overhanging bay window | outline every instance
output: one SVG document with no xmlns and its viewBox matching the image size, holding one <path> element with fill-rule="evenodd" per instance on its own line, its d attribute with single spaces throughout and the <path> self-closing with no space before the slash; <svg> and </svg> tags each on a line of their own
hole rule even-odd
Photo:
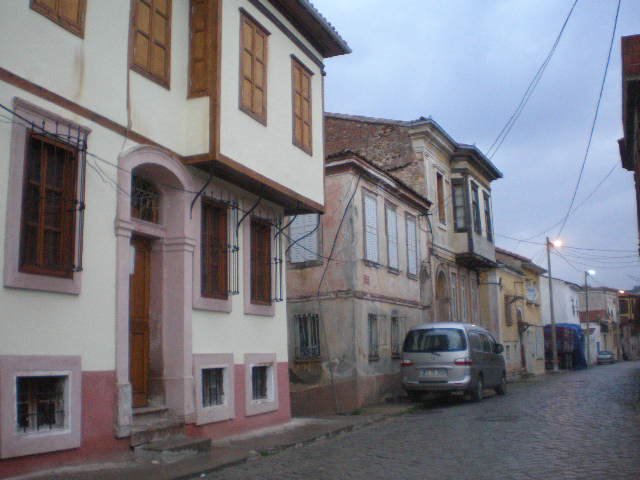
<svg viewBox="0 0 640 480">
<path fill-rule="evenodd" d="M 465 190 L 464 192 L 465 185 L 462 180 L 458 179 L 459 180 L 452 180 L 452 197 L 453 207 L 454 225 L 455 231 L 466 231 L 465 199 Z"/>
</svg>

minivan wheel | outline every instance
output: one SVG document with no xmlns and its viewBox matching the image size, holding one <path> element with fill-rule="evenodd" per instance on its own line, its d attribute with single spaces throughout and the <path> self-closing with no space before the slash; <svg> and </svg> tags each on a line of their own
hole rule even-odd
<svg viewBox="0 0 640 480">
<path fill-rule="evenodd" d="M 482 377 L 479 377 L 476 383 L 476 387 L 470 392 L 471 394 L 471 400 L 474 402 L 479 402 L 483 399 L 483 395 L 484 387 Z"/>
<path fill-rule="evenodd" d="M 495 392 L 499 395 L 506 395 L 507 391 L 507 386 L 506 377 L 503 373 L 502 377 L 501 382 L 495 389 Z"/>
</svg>

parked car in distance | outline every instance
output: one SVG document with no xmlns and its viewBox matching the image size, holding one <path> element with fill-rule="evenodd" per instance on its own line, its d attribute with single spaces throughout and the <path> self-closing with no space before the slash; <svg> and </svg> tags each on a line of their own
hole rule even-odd
<svg viewBox="0 0 640 480">
<path fill-rule="evenodd" d="M 614 354 L 610 351 L 604 350 L 597 353 L 597 362 L 599 365 L 604 364 L 609 364 L 617 362 L 614 356 Z"/>
<path fill-rule="evenodd" d="M 446 393 L 461 392 L 470 394 L 472 401 L 482 401 L 484 388 L 492 388 L 500 395 L 506 394 L 506 370 L 505 361 L 502 355 L 504 348 L 497 342 L 489 331 L 477 325 L 451 322 L 425 324 L 412 328 L 407 334 L 403 345 L 401 371 L 403 388 L 411 399 L 418 400 L 425 392 L 437 392 Z"/>
</svg>

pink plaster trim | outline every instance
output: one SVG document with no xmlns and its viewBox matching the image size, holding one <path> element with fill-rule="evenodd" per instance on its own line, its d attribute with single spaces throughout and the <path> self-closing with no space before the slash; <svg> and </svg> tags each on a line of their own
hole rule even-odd
<svg viewBox="0 0 640 480">
<path fill-rule="evenodd" d="M 249 315 L 268 316 L 275 316 L 275 305 L 273 301 L 268 305 L 262 305 L 251 303 L 251 244 L 250 240 L 251 234 L 251 218 L 244 219 L 242 231 L 243 240 L 242 241 L 244 253 L 242 257 L 243 263 L 244 313 Z M 275 281 L 275 269 L 271 267 L 271 281 L 273 286 Z"/>
<path fill-rule="evenodd" d="M 81 361 L 81 356 L 0 356 L 0 458 L 8 458 L 69 449 L 79 447 L 81 443 L 81 415 L 82 411 L 81 394 L 82 390 Z M 20 433 L 17 429 L 17 402 L 16 379 L 20 376 L 36 376 L 63 375 L 68 376 L 65 398 L 67 416 L 65 428 L 49 432 L 27 433 Z"/>
<path fill-rule="evenodd" d="M 279 397 L 278 392 L 279 388 L 278 377 L 278 370 L 276 360 L 276 354 L 272 353 L 264 353 L 262 354 L 245 354 L 244 358 L 245 362 L 245 407 L 247 416 L 257 415 L 278 410 L 278 401 Z M 268 398 L 264 400 L 253 400 L 252 395 L 252 367 L 257 366 L 262 366 L 268 364 L 271 377 L 268 380 Z"/>
<path fill-rule="evenodd" d="M 179 418 L 191 419 L 195 416 L 193 398 L 192 332 L 191 320 L 192 306 L 192 276 L 195 220 L 190 219 L 190 196 L 184 195 L 183 190 L 194 191 L 194 183 L 191 175 L 180 161 L 159 148 L 148 146 L 135 146 L 126 151 L 119 159 L 118 181 L 119 191 L 115 224 L 115 233 L 117 238 L 116 281 L 116 371 L 118 387 L 118 410 L 116 430 L 119 436 L 127 436 L 131 423 L 131 394 L 129 378 L 129 301 L 130 243 L 132 234 L 140 234 L 156 239 L 154 248 L 162 258 L 152 264 L 152 294 L 154 314 L 161 330 L 162 383 L 165 403 Z M 135 169 L 156 185 L 161 194 L 159 225 L 132 219 L 130 213 L 131 174 Z"/>
<path fill-rule="evenodd" d="M 24 273 L 19 271 L 22 199 L 24 168 L 24 159 L 26 150 L 27 128 L 21 125 L 14 124 L 12 128 L 12 137 L 10 151 L 10 163 L 8 184 L 6 217 L 5 242 L 4 286 L 7 287 L 79 295 L 81 290 L 81 272 L 75 272 L 71 278 L 61 278 L 52 276 Z M 75 130 L 79 129 L 84 134 L 88 135 L 90 130 L 77 124 L 29 103 L 17 97 L 13 101 L 15 111 L 23 117 L 48 131 L 56 132 L 56 122 L 65 130 L 68 126 Z M 78 189 L 80 183 L 78 178 Z"/>
<path fill-rule="evenodd" d="M 235 417 L 235 371 L 233 354 L 193 354 L 194 370 L 195 395 L 196 415 L 196 424 L 198 425 L 232 419 Z M 223 405 L 219 405 L 208 407 L 203 407 L 202 388 L 202 370 L 208 368 L 225 368 L 223 384 L 224 388 L 225 401 Z"/>
</svg>

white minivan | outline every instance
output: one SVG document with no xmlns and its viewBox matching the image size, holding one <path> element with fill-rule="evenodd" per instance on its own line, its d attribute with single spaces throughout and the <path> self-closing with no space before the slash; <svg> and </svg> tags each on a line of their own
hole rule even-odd
<svg viewBox="0 0 640 480">
<path fill-rule="evenodd" d="M 506 394 L 506 370 L 505 361 L 502 355 L 503 346 L 497 342 L 489 331 L 476 325 L 452 322 L 424 324 L 413 328 L 407 333 L 403 346 L 402 359 L 402 385 L 410 398 L 416 400 L 425 392 L 437 392 L 448 393 L 459 392 L 468 393 L 474 401 L 482 400 L 485 388 L 493 388 L 499 396 Z"/>
</svg>

